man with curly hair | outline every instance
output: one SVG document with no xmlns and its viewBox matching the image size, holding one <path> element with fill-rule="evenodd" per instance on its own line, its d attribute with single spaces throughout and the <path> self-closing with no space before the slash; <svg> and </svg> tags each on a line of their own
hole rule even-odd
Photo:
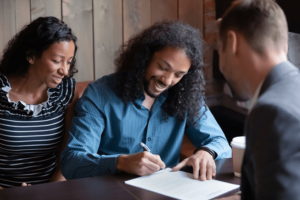
<svg viewBox="0 0 300 200">
<path fill-rule="evenodd" d="M 186 24 L 179 22 L 166 21 L 155 24 L 129 40 L 125 46 L 120 48 L 115 62 L 116 66 L 116 73 L 101 78 L 89 85 L 76 107 L 76 114 L 73 119 L 69 132 L 70 134 L 67 146 L 62 155 L 62 170 L 65 177 L 69 179 L 100 175 L 120 171 L 140 175 L 147 175 L 167 166 L 175 166 L 172 170 L 177 171 L 185 165 L 193 166 L 195 180 L 199 178 L 199 169 L 201 180 L 211 179 L 216 173 L 214 159 L 226 158 L 231 157 L 231 149 L 222 131 L 209 110 L 205 104 L 204 87 L 205 82 L 203 74 L 203 41 L 199 31 Z M 185 133 L 197 149 L 193 155 L 178 164 L 180 148 Z M 152 152 L 143 152 L 139 142 L 145 142 Z"/>
</svg>

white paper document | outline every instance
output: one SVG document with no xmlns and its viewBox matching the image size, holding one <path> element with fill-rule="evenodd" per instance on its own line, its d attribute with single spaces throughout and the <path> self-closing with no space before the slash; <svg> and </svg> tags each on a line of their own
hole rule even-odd
<svg viewBox="0 0 300 200">
<path fill-rule="evenodd" d="M 134 186 L 174 198 L 179 199 L 186 199 L 190 200 L 195 199 L 210 199 L 240 187 L 238 185 L 232 184 L 215 180 L 202 181 L 194 179 L 192 174 L 181 171 L 173 172 L 171 168 L 167 168 L 150 175 L 137 178 L 127 181 L 124 183 Z"/>
</svg>

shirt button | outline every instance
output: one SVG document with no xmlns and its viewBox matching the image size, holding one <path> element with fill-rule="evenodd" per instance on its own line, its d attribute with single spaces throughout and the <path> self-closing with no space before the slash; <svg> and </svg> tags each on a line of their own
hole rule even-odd
<svg viewBox="0 0 300 200">
<path fill-rule="evenodd" d="M 151 141 L 151 137 L 148 137 L 148 141 Z"/>
</svg>

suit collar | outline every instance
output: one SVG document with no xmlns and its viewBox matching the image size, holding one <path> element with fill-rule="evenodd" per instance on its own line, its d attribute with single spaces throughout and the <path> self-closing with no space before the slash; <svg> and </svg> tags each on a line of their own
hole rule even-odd
<svg viewBox="0 0 300 200">
<path fill-rule="evenodd" d="M 259 96 L 261 95 L 273 84 L 280 81 L 280 80 L 288 74 L 293 73 L 299 73 L 299 69 L 294 66 L 293 64 L 288 61 L 284 62 L 283 62 L 275 66 L 269 73 L 265 79 L 263 83 L 260 91 Z"/>
</svg>

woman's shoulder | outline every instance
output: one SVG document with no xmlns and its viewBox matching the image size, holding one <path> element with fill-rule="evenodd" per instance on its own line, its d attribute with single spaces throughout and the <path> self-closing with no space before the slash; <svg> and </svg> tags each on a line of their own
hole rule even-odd
<svg viewBox="0 0 300 200">
<path fill-rule="evenodd" d="M 71 78 L 63 78 L 62 82 L 55 88 L 51 88 L 48 90 L 48 94 L 50 103 L 59 104 L 65 106 L 66 106 L 71 103 L 74 97 L 75 93 L 76 82 L 75 79 Z"/>
<path fill-rule="evenodd" d="M 5 75 L 1 74 L 0 75 L 0 104 L 7 103 L 8 101 L 8 94 L 11 89 L 10 83 L 9 82 Z"/>
<path fill-rule="evenodd" d="M 75 79 L 71 78 L 65 78 L 67 77 L 63 78 L 61 83 L 56 86 L 58 87 L 54 88 L 49 88 L 48 91 L 50 91 L 52 93 L 58 93 L 62 96 L 69 96 L 74 95 L 76 84 L 76 83 Z"/>
<path fill-rule="evenodd" d="M 0 74 L 0 113 L 21 117 L 21 118 L 42 117 L 52 116 L 54 114 L 65 110 L 67 106 L 71 103 L 74 97 L 75 89 L 75 80 L 72 78 L 64 78 L 60 84 L 55 88 L 50 88 L 46 91 L 48 96 L 47 101 L 37 104 L 33 105 L 31 104 L 27 104 L 22 101 L 14 102 L 9 100 L 8 93 L 11 88 L 10 84 L 5 76 Z"/>
<path fill-rule="evenodd" d="M 64 77 L 62 80 L 62 82 L 57 86 L 59 87 L 61 85 L 63 89 L 68 88 L 74 88 L 75 90 L 76 80 L 73 78 Z"/>
</svg>

